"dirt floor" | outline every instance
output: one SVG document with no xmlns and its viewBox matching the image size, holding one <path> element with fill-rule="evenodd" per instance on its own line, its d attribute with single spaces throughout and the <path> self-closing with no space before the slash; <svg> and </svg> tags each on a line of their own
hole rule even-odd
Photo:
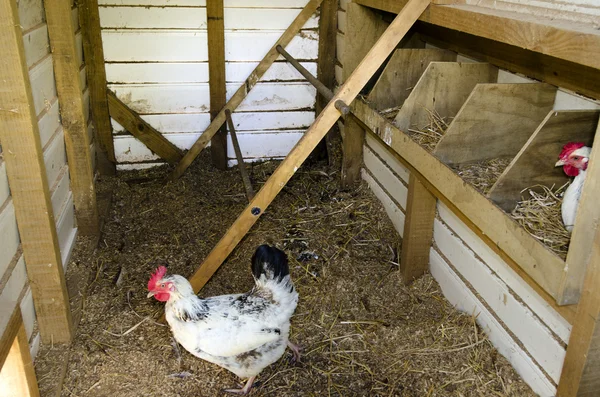
<svg viewBox="0 0 600 397">
<path fill-rule="evenodd" d="M 459 313 L 445 300 L 436 282 L 427 274 L 408 287 L 403 284 L 398 271 L 400 239 L 379 202 L 364 184 L 350 193 L 339 189 L 339 167 L 322 163 L 303 166 L 199 295 L 204 296 L 245 292 L 253 288 L 249 259 L 257 246 L 267 241 L 285 250 L 290 258 L 292 276 L 301 298 L 292 323 L 291 340 L 305 349 L 300 363 L 290 364 L 291 352 L 259 375 L 259 383 L 250 395 L 261 396 L 534 396 L 504 358 L 497 353 L 470 315 Z M 223 395 L 221 389 L 238 385 L 239 380 L 229 372 L 192 356 L 174 342 L 167 327 L 155 322 L 163 312 L 163 304 L 147 297 L 146 284 L 151 273 L 158 265 L 167 265 L 170 273 L 191 276 L 247 203 L 238 170 L 216 171 L 210 164 L 210 155 L 206 150 L 179 182 L 164 184 L 163 179 L 169 169 L 122 173 L 118 177 L 99 180 L 99 191 L 113 190 L 112 204 L 98 248 L 81 239 L 69 265 L 68 280 L 86 279 L 87 285 L 72 294 L 79 326 L 71 349 L 43 346 L 36 363 L 43 396 L 171 396 L 188 397 Z M 265 182 L 278 164 L 270 162 L 251 167 L 250 172 L 256 190 Z M 58 357 L 70 356 L 62 392 L 54 393 L 61 376 Z"/>
</svg>

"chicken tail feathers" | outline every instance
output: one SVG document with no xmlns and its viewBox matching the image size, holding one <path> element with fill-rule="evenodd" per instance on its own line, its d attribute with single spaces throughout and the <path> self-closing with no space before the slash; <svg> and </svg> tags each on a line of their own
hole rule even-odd
<svg viewBox="0 0 600 397">
<path fill-rule="evenodd" d="M 282 251 L 275 247 L 272 247 L 268 245 L 261 245 L 256 250 L 252 258 L 252 272 L 255 279 L 258 280 L 264 275 L 267 280 L 273 280 L 279 282 L 283 280 L 289 273 L 289 269 L 287 255 Z"/>
</svg>

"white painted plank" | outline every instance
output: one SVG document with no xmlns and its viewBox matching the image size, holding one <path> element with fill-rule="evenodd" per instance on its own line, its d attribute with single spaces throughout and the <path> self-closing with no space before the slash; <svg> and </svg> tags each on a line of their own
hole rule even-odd
<svg viewBox="0 0 600 397">
<path fill-rule="evenodd" d="M 400 178 L 407 186 L 409 179 L 409 170 L 394 157 L 389 151 L 386 147 L 374 138 L 367 134 L 366 137 L 366 142 L 367 146 L 383 160 L 387 166 L 391 168 Z"/>
<path fill-rule="evenodd" d="M 57 219 L 56 228 L 57 226 L 57 232 L 63 267 L 66 271 L 68 262 L 73 250 L 77 233 L 77 229 L 75 223 L 74 207 L 72 193 L 69 191 L 69 196 L 61 211 L 61 215 Z"/>
<path fill-rule="evenodd" d="M 12 200 L 10 200 L 4 206 L 0 213 L 0 279 L 2 278 L 10 263 L 12 261 L 20 243 L 19 235 L 15 212 Z"/>
<path fill-rule="evenodd" d="M 491 310 L 519 340 L 531 355 L 542 367 L 556 383 L 558 383 L 566 351 L 553 336 L 549 329 L 539 321 L 531 310 L 515 298 L 505 283 L 492 272 L 484 263 L 477 259 L 474 253 L 456 237 L 451 232 L 442 222 L 436 219 L 434 223 L 434 239 L 440 251 L 461 275 L 479 294 Z"/>
<path fill-rule="evenodd" d="M 388 216 L 401 237 L 403 236 L 405 218 L 405 214 L 403 212 L 379 185 L 373 177 L 363 168 L 361 171 L 362 178 L 366 181 L 372 191 L 382 204 Z"/>
<path fill-rule="evenodd" d="M 23 36 L 23 40 L 26 60 L 28 69 L 47 55 L 50 51 L 48 32 L 46 24 L 42 24 L 30 31 Z"/>
<path fill-rule="evenodd" d="M 250 7 L 255 8 L 303 8 L 309 0 L 278 0 L 275 2 L 272 0 L 224 0 L 224 7 L 228 8 L 233 7 L 241 7 L 246 8 Z M 154 6 L 191 6 L 206 7 L 206 0 L 99 0 L 99 5 L 131 5 Z"/>
<path fill-rule="evenodd" d="M 89 89 L 86 89 L 83 94 L 83 101 L 84 113 L 85 121 L 88 122 L 90 118 L 90 93 Z"/>
<path fill-rule="evenodd" d="M 339 86 L 340 85 L 343 83 L 343 68 L 338 65 L 335 65 L 335 76 L 336 82 Z"/>
<path fill-rule="evenodd" d="M 472 231 L 442 203 L 438 201 L 438 210 L 439 216 L 467 245 L 490 269 L 520 297 L 521 301 L 525 303 L 564 343 L 568 343 L 571 327 L 569 323 L 542 298 L 492 250 Z"/>
<path fill-rule="evenodd" d="M 477 322 L 487 334 L 489 339 L 496 348 L 512 365 L 525 382 L 541 397 L 553 397 L 556 392 L 556 387 L 544 374 L 541 370 L 511 337 L 504 328 L 493 316 L 454 272 L 433 247 L 430 252 L 430 271 L 440 286 L 446 299 L 459 310 L 476 317 Z"/>
<path fill-rule="evenodd" d="M 196 113 L 209 112 L 209 84 L 186 84 L 182 85 L 112 85 L 109 86 L 123 102 L 139 114 L 174 113 Z M 283 84 L 269 83 L 258 83 L 237 109 L 241 111 L 267 111 L 305 109 L 314 106 L 316 91 L 309 83 L 287 83 Z M 239 84 L 227 84 L 227 98 L 229 99 L 237 89 Z"/>
<path fill-rule="evenodd" d="M 56 96 L 56 89 L 54 79 L 54 74 L 51 54 L 50 56 L 49 54 L 44 60 L 37 64 L 29 73 L 30 77 L 34 106 L 37 116 L 45 109 L 50 109 L 53 100 Z"/>
<path fill-rule="evenodd" d="M 46 171 L 49 185 L 53 186 L 59 175 L 62 168 L 66 163 L 66 153 L 64 141 L 64 133 L 61 128 L 52 138 L 44 152 L 44 160 L 46 167 Z"/>
<path fill-rule="evenodd" d="M 21 311 L 24 325 L 28 339 L 30 339 L 33 333 L 36 318 L 35 311 L 32 294 L 30 287 L 28 286 L 20 304 Z"/>
<path fill-rule="evenodd" d="M 345 39 L 345 35 L 338 32 L 336 35 L 336 59 L 342 63 L 344 58 Z"/>
<path fill-rule="evenodd" d="M 19 303 L 18 300 L 27 280 L 27 277 L 24 256 L 21 255 L 13 269 L 8 280 L 0 292 L 0 308 L 4 308 L 8 307 L 11 308 L 9 312 Z"/>
<path fill-rule="evenodd" d="M 380 185 L 384 187 L 387 192 L 400 206 L 404 210 L 406 209 L 408 189 L 396 175 L 374 154 L 368 146 L 364 146 L 363 155 L 364 153 L 364 164 L 370 173 L 377 181 Z"/>
<path fill-rule="evenodd" d="M 44 15 L 43 0 L 21 0 L 17 2 L 19 14 L 20 23 L 22 31 L 27 31 L 36 26 L 42 23 L 44 19 Z"/>
<path fill-rule="evenodd" d="M 498 76 L 497 83 L 501 84 L 522 83 L 534 83 L 535 80 L 509 72 L 500 68 L 498 71 Z M 462 61 L 457 61 L 458 62 L 464 62 Z"/>
<path fill-rule="evenodd" d="M 64 205 L 69 196 L 70 181 L 69 177 L 68 166 L 65 164 L 60 171 L 55 183 L 51 188 L 51 199 L 53 211 L 56 220 L 60 215 L 60 211 Z"/>
<path fill-rule="evenodd" d="M 41 342 L 41 338 L 39 332 L 37 332 L 30 341 L 30 352 L 32 359 L 34 362 L 39 350 Z"/>
<path fill-rule="evenodd" d="M 338 10 L 337 15 L 338 26 L 337 27 L 338 31 L 342 33 L 345 33 L 347 28 L 346 25 L 346 12 L 342 10 Z"/>
<path fill-rule="evenodd" d="M 156 83 L 168 84 L 173 83 L 207 83 L 209 79 L 207 62 L 187 63 L 106 63 L 107 82 L 115 84 Z M 263 76 L 260 81 L 264 82 L 273 81 L 304 80 L 301 74 L 286 62 L 275 62 Z M 259 62 L 226 62 L 226 76 L 227 82 L 244 82 Z M 300 62 L 312 75 L 316 75 L 317 62 Z"/>
<path fill-rule="evenodd" d="M 42 147 L 46 146 L 50 139 L 57 131 L 60 126 L 59 106 L 57 98 L 53 98 L 55 99 L 52 101 L 48 110 L 43 112 L 43 114 L 38 123 Z"/>
<path fill-rule="evenodd" d="M 6 165 L 0 153 L 0 208 L 2 208 L 8 199 L 10 195 L 10 190 L 8 182 L 7 174 L 6 169 Z"/>
<path fill-rule="evenodd" d="M 314 112 L 308 111 L 288 111 L 284 112 L 274 112 L 242 113 L 238 112 L 231 114 L 237 131 L 249 131 L 283 129 L 306 129 L 314 120 Z M 210 123 L 210 116 L 207 112 L 198 114 L 169 114 L 143 115 L 142 118 L 159 131 L 163 133 L 194 132 L 204 131 Z M 114 132 L 119 133 L 125 131 L 124 127 L 112 120 Z"/>
<path fill-rule="evenodd" d="M 129 163 L 117 164 L 116 167 L 117 171 L 122 171 L 141 170 L 153 168 L 157 166 L 165 165 L 167 163 L 163 162 L 151 162 L 147 163 Z"/>
<path fill-rule="evenodd" d="M 102 28 L 135 29 L 207 29 L 206 8 L 193 7 L 99 7 L 101 24 Z M 243 8 L 224 8 L 224 25 L 226 30 L 285 30 L 301 11 L 296 9 L 275 8 L 271 9 Z M 305 29 L 318 27 L 318 18 L 314 16 L 304 25 Z"/>
<path fill-rule="evenodd" d="M 351 1 L 352 0 L 339 0 L 339 7 L 340 9 L 345 11 L 346 10 L 348 5 Z"/>
<path fill-rule="evenodd" d="M 78 65 L 82 66 L 84 63 L 83 45 L 83 41 L 82 32 L 80 31 L 75 35 L 76 53 L 77 53 Z"/>
<path fill-rule="evenodd" d="M 208 61 L 207 40 L 206 31 L 148 30 L 104 30 L 102 34 L 105 59 L 108 62 L 176 61 Z M 256 32 L 252 31 L 235 31 L 225 33 L 225 48 L 227 61 L 260 61 L 281 35 L 283 31 Z M 316 32 L 310 31 L 303 31 L 302 37 L 296 36 L 287 47 L 288 52 L 300 60 L 316 60 L 318 53 L 318 36 Z"/>
<path fill-rule="evenodd" d="M 556 95 L 555 102 L 553 110 L 577 110 L 600 109 L 600 102 L 591 100 L 561 89 L 558 89 Z"/>
<path fill-rule="evenodd" d="M 85 66 L 81 68 L 80 73 L 80 83 L 83 91 L 85 91 L 87 88 L 87 81 L 86 68 Z"/>
<path fill-rule="evenodd" d="M 80 27 L 79 23 L 79 19 L 78 8 L 73 8 L 71 11 L 71 16 L 73 31 L 74 33 L 78 31 Z"/>
</svg>

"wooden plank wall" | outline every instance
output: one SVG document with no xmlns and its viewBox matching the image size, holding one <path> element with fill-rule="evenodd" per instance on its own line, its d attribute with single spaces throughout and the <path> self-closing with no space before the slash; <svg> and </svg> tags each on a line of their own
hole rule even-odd
<svg viewBox="0 0 600 397">
<path fill-rule="evenodd" d="M 176 0 L 99 0 L 108 83 L 117 96 L 180 148 L 188 149 L 210 122 L 209 84 L 206 6 L 206 1 Z M 277 61 L 232 116 L 244 157 L 251 161 L 267 158 L 282 158 L 288 153 L 314 119 L 315 91 L 293 68 L 283 61 Z M 291 0 L 279 1 L 276 6 L 266 0 L 224 0 L 226 77 L 227 99 L 234 93 L 305 4 L 308 0 Z M 157 158 L 150 150 L 123 131 L 122 127 L 113 121 L 115 136 L 115 150 L 119 169 L 146 167 L 158 163 Z M 314 17 L 305 26 L 300 35 L 293 40 L 287 50 L 315 75 L 318 53 L 318 18 Z M 228 136 L 228 165 L 236 164 L 234 151 Z"/>
</svg>

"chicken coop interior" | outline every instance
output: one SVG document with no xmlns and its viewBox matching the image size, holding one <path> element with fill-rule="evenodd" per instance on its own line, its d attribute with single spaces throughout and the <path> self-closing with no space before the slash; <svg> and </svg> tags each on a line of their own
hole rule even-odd
<svg viewBox="0 0 600 397">
<path fill-rule="evenodd" d="M 600 397 L 600 145 L 595 143 L 600 115 L 600 0 L 0 0 L 0 397 L 139 396 L 211 396 L 239 394 L 258 396 L 503 396 Z"/>
</svg>

